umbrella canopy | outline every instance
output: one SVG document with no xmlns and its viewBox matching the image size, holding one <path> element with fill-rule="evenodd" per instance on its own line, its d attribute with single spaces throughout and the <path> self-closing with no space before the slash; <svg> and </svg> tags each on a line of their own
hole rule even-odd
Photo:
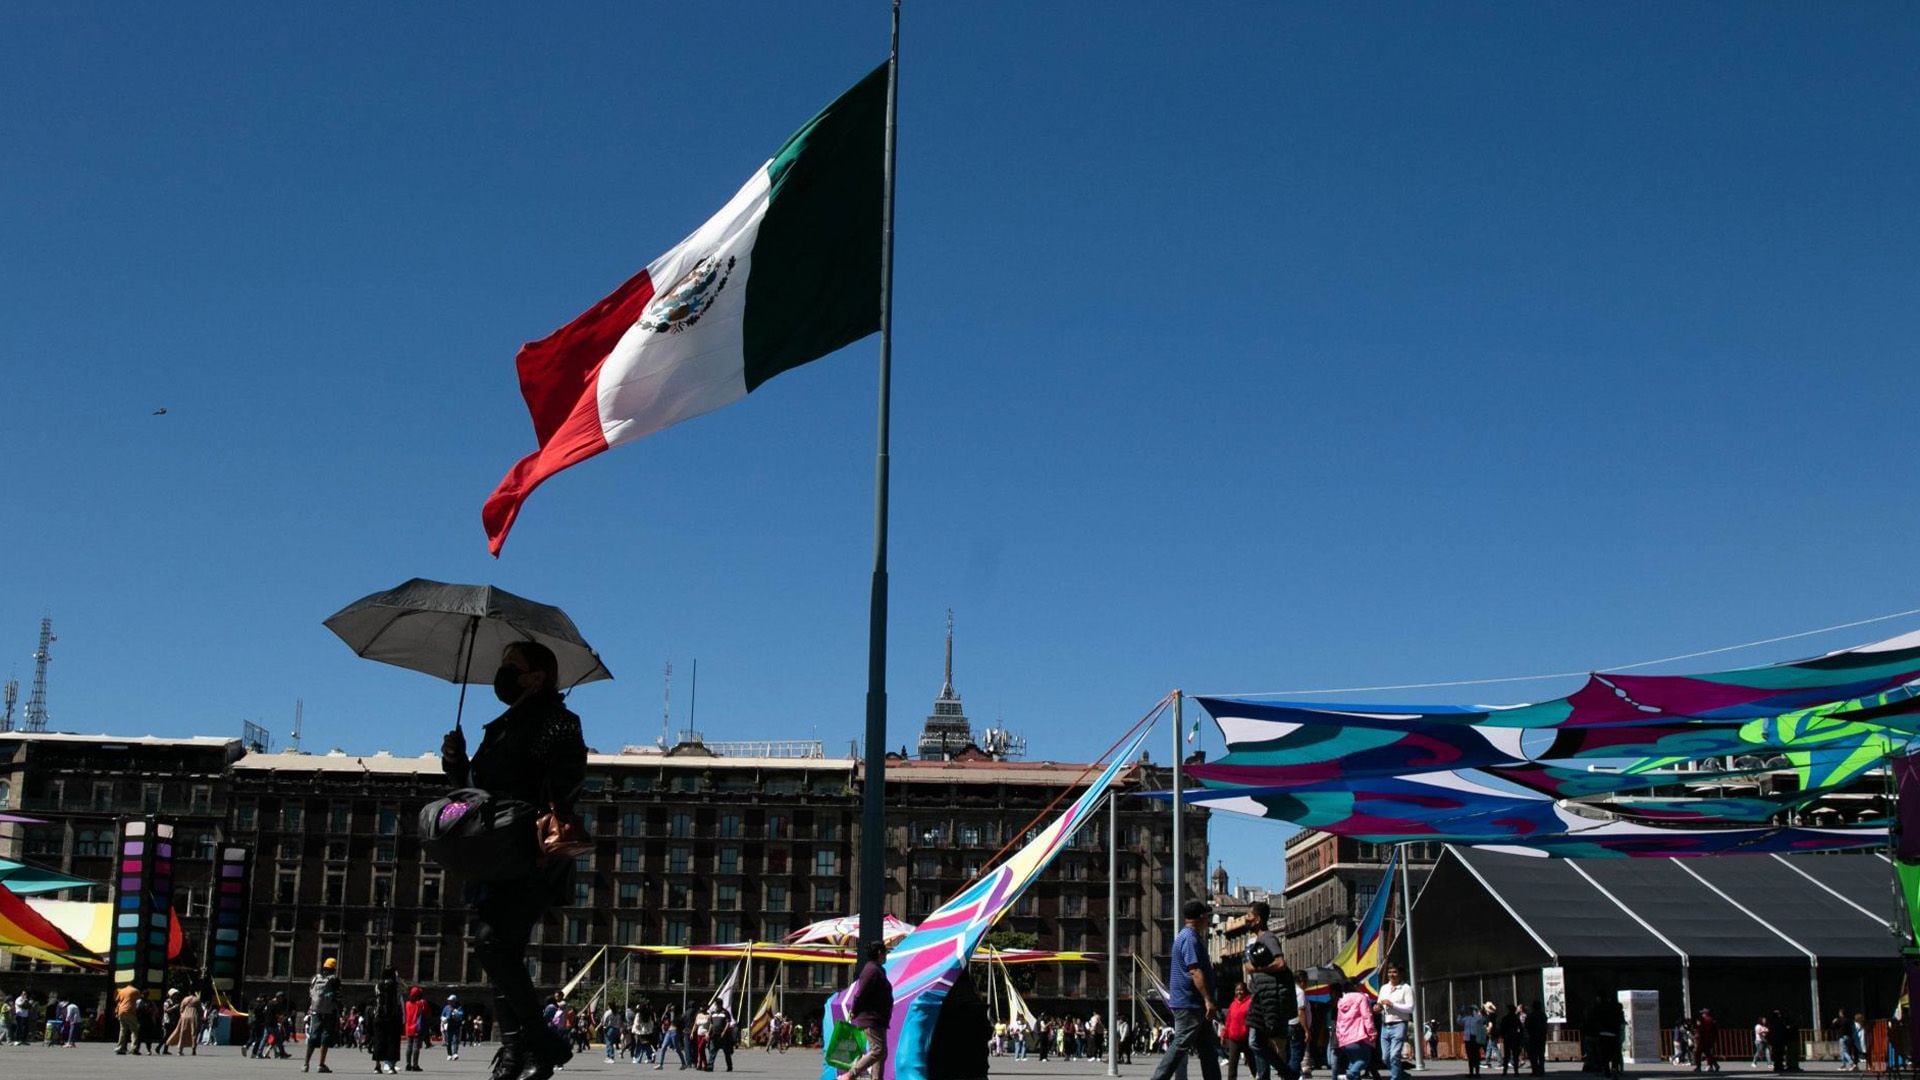
<svg viewBox="0 0 1920 1080">
<path fill-rule="evenodd" d="M 857 943 L 859 936 L 859 916 L 846 916 L 814 922 L 788 935 L 784 940 L 789 944 L 809 944 L 822 943 L 846 947 Z M 883 919 L 882 940 L 890 946 L 907 936 L 915 927 L 887 913 Z"/>
<path fill-rule="evenodd" d="M 59 872 L 6 859 L 0 859 L 0 884 L 16 895 L 30 895 L 90 886 L 97 883 L 89 880 L 64 874 Z"/>
<path fill-rule="evenodd" d="M 552 650 L 558 660 L 560 689 L 613 676 L 564 611 L 491 586 L 451 584 L 416 578 L 392 589 L 364 597 L 326 619 L 324 624 L 362 657 L 418 671 L 459 684 L 492 682 L 494 662 L 508 644 L 532 639 Z M 482 658 L 476 679 L 473 657 Z"/>
</svg>

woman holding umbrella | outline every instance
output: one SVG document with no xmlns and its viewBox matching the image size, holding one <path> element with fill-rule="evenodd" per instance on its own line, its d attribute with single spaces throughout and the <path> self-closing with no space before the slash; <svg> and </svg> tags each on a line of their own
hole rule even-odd
<svg viewBox="0 0 1920 1080">
<path fill-rule="evenodd" d="M 454 785 L 482 789 L 497 798 L 517 800 L 569 814 L 585 775 L 586 751 L 578 717 L 566 708 L 560 693 L 558 662 L 553 651 L 536 641 L 520 641 L 505 646 L 493 682 L 495 694 L 509 709 L 485 726 L 479 748 L 469 757 L 464 734 L 457 726 L 442 742 L 443 769 Z M 468 884 L 464 898 L 474 914 L 477 933 L 474 949 L 494 992 L 500 1044 L 491 1073 L 492 1080 L 546 1080 L 573 1056 L 565 1041 L 541 1022 L 540 1000 L 524 962 L 532 928 L 549 907 L 565 898 L 572 860 L 551 859 L 523 878 Z"/>
</svg>

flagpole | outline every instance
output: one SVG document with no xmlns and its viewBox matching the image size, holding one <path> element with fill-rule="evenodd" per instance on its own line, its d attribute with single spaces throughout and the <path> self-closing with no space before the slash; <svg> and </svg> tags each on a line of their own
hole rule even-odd
<svg viewBox="0 0 1920 1080">
<path fill-rule="evenodd" d="M 885 897 L 885 760 L 887 737 L 886 655 L 888 616 L 888 536 L 891 348 L 891 309 L 900 1 L 893 0 L 884 145 L 881 270 L 879 309 L 880 332 L 875 505 L 874 560 L 870 590 L 869 675 L 866 703 L 865 784 L 863 792 L 860 897 L 860 953 L 882 940 Z"/>
<path fill-rule="evenodd" d="M 1183 805 L 1181 760 L 1183 748 L 1182 739 L 1182 715 L 1183 693 L 1176 689 L 1173 693 L 1172 717 L 1173 745 L 1172 790 L 1172 854 L 1173 878 L 1171 895 L 1173 923 L 1176 933 L 1183 925 L 1182 902 L 1184 865 L 1182 859 L 1182 831 Z"/>
<path fill-rule="evenodd" d="M 1412 991 L 1412 1002 L 1413 1012 L 1408 1025 L 1408 1033 L 1414 1044 L 1414 1065 L 1416 1069 L 1423 1068 L 1424 1051 L 1420 1028 L 1421 1008 L 1421 990 L 1417 981 L 1410 885 L 1410 862 L 1408 845 L 1402 844 L 1400 848 L 1402 899 L 1407 950 L 1407 978 Z"/>
<path fill-rule="evenodd" d="M 1110 791 L 1107 798 L 1109 817 L 1108 963 L 1107 1076 L 1119 1076 L 1116 1033 L 1118 1016 L 1118 970 L 1117 875 L 1119 840 L 1118 827 L 1118 791 Z"/>
</svg>

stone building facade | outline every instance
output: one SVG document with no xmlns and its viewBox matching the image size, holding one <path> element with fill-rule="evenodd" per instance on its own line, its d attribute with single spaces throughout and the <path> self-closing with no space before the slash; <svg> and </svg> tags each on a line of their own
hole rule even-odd
<svg viewBox="0 0 1920 1080">
<path fill-rule="evenodd" d="M 1285 886 L 1277 910 L 1284 912 L 1285 934 L 1283 939 L 1289 963 L 1297 969 L 1331 964 L 1383 884 L 1391 848 L 1307 829 L 1289 838 L 1285 845 L 1286 871 Z M 1413 889 L 1415 894 L 1441 852 L 1440 844 L 1416 843 L 1401 845 L 1411 868 Z M 1391 887 L 1398 888 L 1398 875 Z"/>
<path fill-rule="evenodd" d="M 183 839 L 176 869 L 186 940 L 200 942 L 213 844 L 239 844 L 255 851 L 243 994 L 290 990 L 297 999 L 322 957 L 337 957 L 348 983 L 366 987 L 386 962 L 436 993 L 482 994 L 482 972 L 470 952 L 460 885 L 423 857 L 413 830 L 418 810 L 448 789 L 437 757 L 245 752 L 238 740 L 125 738 L 13 733 L 0 737 L 0 788 L 7 809 L 44 815 L 49 824 L 0 830 L 0 853 L 105 882 L 110 876 L 116 822 L 151 813 L 175 823 Z M 613 981 L 655 999 L 705 993 L 725 977 L 728 961 L 663 959 L 619 950 L 622 945 L 774 940 L 811 921 L 847 914 L 857 901 L 861 770 L 856 759 L 721 757 L 695 742 L 673 747 L 591 755 L 579 810 L 589 820 L 597 850 L 578 861 L 571 899 L 536 929 L 532 958 L 539 983 L 558 986 L 605 944 Z M 888 777 L 888 910 L 911 921 L 920 918 L 1072 796 L 1090 775 L 1082 765 L 999 760 L 975 750 L 941 761 L 891 760 Z M 1103 809 L 1000 926 L 1034 934 L 1042 947 L 1106 951 L 1108 819 Z M 1171 830 L 1165 802 L 1122 797 L 1118 861 L 1121 948 L 1163 963 L 1171 941 Z M 1090 1010 L 1076 1001 L 1104 996 L 1103 968 L 1062 964 L 1034 970 L 1033 1007 Z M 817 1007 L 846 974 L 838 965 L 790 965 L 785 980 L 793 1013 Z M 1200 895 L 1207 856 L 1205 810 L 1189 807 L 1184 838 L 1188 895 Z M 65 974 L 10 957 L 39 986 L 105 984 L 105 976 Z M 1123 791 L 1165 787 L 1166 770 L 1142 763 L 1123 774 Z"/>
</svg>

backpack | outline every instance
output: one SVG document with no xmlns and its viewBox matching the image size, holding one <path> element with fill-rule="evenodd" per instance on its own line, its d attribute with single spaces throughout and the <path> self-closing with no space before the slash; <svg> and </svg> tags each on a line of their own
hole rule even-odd
<svg viewBox="0 0 1920 1080">
<path fill-rule="evenodd" d="M 338 1001 L 338 984 L 335 978 L 323 972 L 315 975 L 310 983 L 310 1010 L 320 1015 L 335 1015 L 339 1012 Z"/>
</svg>

